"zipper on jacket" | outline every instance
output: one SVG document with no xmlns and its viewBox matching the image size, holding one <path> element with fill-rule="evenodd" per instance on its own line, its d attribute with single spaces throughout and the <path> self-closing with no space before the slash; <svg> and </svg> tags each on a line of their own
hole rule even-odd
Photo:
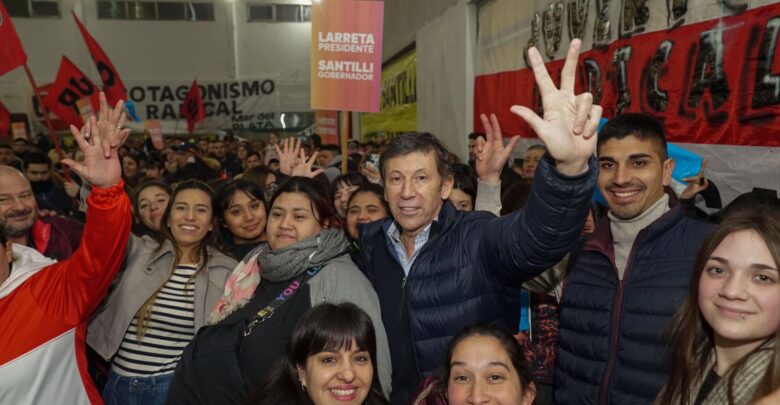
<svg viewBox="0 0 780 405">
<path fill-rule="evenodd" d="M 439 237 L 439 233 L 429 238 L 425 245 L 421 247 L 414 262 L 410 268 L 408 274 L 405 274 L 402 280 L 402 298 L 400 307 L 401 311 L 400 316 L 403 321 L 403 312 L 406 311 L 406 319 L 410 342 L 412 355 L 413 355 L 412 362 L 415 366 L 418 378 L 422 379 L 423 377 L 419 364 L 415 344 L 411 319 L 411 311 L 408 307 L 408 295 L 407 280 L 416 267 L 425 252 L 430 249 L 430 247 Z"/>
<path fill-rule="evenodd" d="M 623 300 L 625 273 L 624 276 L 624 280 L 620 280 L 618 290 L 615 296 L 612 311 L 613 312 L 611 321 L 612 331 L 610 339 L 610 349 L 607 368 L 601 383 L 599 403 L 602 405 L 607 405 L 607 397 L 609 385 L 617 358 L 617 343 L 619 339 L 620 316 L 620 312 L 622 308 L 622 300 Z"/>
<path fill-rule="evenodd" d="M 622 279 L 619 278 L 618 269 L 614 260 L 608 256 L 608 259 L 613 266 L 614 274 L 619 280 L 618 290 L 615 295 L 615 301 L 613 302 L 611 326 L 612 330 L 610 341 L 610 349 L 607 368 L 602 379 L 600 390 L 599 401 L 600 405 L 607 405 L 609 387 L 617 360 L 621 320 L 620 317 L 624 295 L 625 283 L 628 278 L 629 273 L 633 265 L 633 261 L 636 253 L 637 243 L 645 232 L 644 229 L 639 232 L 635 238 L 628 258 L 626 261 L 626 265 Z"/>
</svg>

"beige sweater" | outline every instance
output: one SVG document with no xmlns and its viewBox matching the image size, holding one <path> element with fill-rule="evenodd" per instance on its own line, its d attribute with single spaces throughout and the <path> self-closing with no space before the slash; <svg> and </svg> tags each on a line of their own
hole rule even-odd
<svg viewBox="0 0 780 405">
<path fill-rule="evenodd" d="M 747 362 L 738 371 L 734 378 L 733 393 L 734 405 L 749 405 L 759 385 L 765 374 L 774 354 L 774 344 L 770 339 L 756 351 L 751 354 Z M 721 377 L 701 405 L 720 405 L 729 404 L 728 397 L 728 383 L 734 370 L 730 370 L 726 375 Z M 693 404 L 697 397 L 708 372 L 715 364 L 715 356 L 713 351 L 710 356 L 708 367 L 699 380 L 694 383 L 689 394 L 689 403 Z M 680 403 L 679 399 L 674 400 L 671 404 L 660 404 L 660 393 L 653 405 L 675 405 Z"/>
<path fill-rule="evenodd" d="M 669 205 L 669 196 L 665 193 L 661 198 L 646 210 L 635 217 L 630 219 L 620 219 L 613 215 L 611 211 L 608 213 L 612 235 L 615 258 L 619 279 L 623 279 L 628 260 L 635 240 L 639 232 L 654 222 L 664 214 L 670 210 Z"/>
</svg>

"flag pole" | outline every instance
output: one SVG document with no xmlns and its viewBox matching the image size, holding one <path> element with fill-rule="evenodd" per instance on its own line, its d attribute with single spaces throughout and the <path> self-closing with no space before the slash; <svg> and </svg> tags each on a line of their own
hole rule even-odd
<svg viewBox="0 0 780 405">
<path fill-rule="evenodd" d="M 340 126 L 341 156 L 342 154 L 341 170 L 342 174 L 346 174 L 348 169 L 348 164 L 347 147 L 349 136 L 349 112 L 345 111 L 341 111 L 340 114 L 340 121 L 339 119 Z"/>
<path fill-rule="evenodd" d="M 31 71 L 27 63 L 24 63 L 23 66 L 28 79 L 33 89 L 45 122 L 48 128 L 58 156 L 61 161 L 66 158 L 62 150 L 58 139 L 53 128 L 53 126 L 49 118 L 48 110 L 46 108 L 40 95 L 39 89 L 35 81 Z M 70 181 L 71 180 L 67 166 L 63 165 L 63 173 L 65 180 Z"/>
</svg>

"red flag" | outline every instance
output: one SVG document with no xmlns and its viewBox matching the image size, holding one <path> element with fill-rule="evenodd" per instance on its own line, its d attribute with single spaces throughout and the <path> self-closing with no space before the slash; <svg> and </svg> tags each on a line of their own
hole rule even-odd
<svg viewBox="0 0 780 405">
<path fill-rule="evenodd" d="M 27 61 L 27 56 L 23 48 L 20 40 L 15 30 L 11 19 L 6 10 L 4 5 L 0 1 L 0 76 L 26 63 Z"/>
<path fill-rule="evenodd" d="M 84 108 L 84 102 L 78 103 L 81 99 L 88 98 L 90 102 L 85 105 L 87 107 L 91 106 L 91 112 L 97 112 L 99 104 L 99 88 L 92 83 L 89 78 L 74 65 L 68 58 L 63 56 L 55 82 L 48 88 L 48 92 L 42 100 L 45 106 L 59 117 L 67 124 L 71 124 L 80 127 L 83 125 L 82 116 L 82 111 L 79 107 L 80 103 Z"/>
<path fill-rule="evenodd" d="M 180 109 L 180 115 L 187 119 L 188 132 L 191 136 L 196 123 L 205 120 L 205 112 L 202 98 L 196 80 L 194 80 Z"/>
<path fill-rule="evenodd" d="M 10 113 L 6 107 L 0 102 L 0 137 L 8 137 L 10 133 L 11 127 Z"/>
<path fill-rule="evenodd" d="M 73 12 L 72 14 L 88 48 L 92 59 L 101 77 L 103 84 L 103 90 L 106 94 L 107 100 L 110 105 L 114 105 L 119 101 L 128 99 L 126 89 L 116 69 L 106 54 L 95 40 L 89 33 Z"/>
<path fill-rule="evenodd" d="M 53 115 L 51 111 L 47 109 L 48 117 L 50 123 L 55 131 L 63 131 L 68 129 L 68 126 L 57 116 Z M 43 108 L 39 105 L 37 97 L 33 96 L 32 101 L 34 108 L 35 116 L 39 121 L 41 125 L 46 126 L 45 120 L 43 116 Z M 42 100 L 44 100 L 54 83 L 50 83 L 37 87 Z"/>
</svg>

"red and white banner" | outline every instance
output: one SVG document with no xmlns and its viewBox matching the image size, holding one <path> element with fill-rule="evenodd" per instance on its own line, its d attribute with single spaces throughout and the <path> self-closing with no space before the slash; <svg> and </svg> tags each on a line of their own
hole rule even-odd
<svg viewBox="0 0 780 405">
<path fill-rule="evenodd" d="M 590 91 L 604 110 L 604 116 L 608 118 L 620 112 L 641 112 L 653 115 L 664 123 L 669 141 L 683 143 L 775 147 L 780 146 L 780 56 L 778 50 L 780 35 L 780 4 L 776 3 L 728 17 L 635 36 L 613 42 L 603 49 L 593 49 L 581 54 L 578 70 L 577 92 Z M 540 101 L 531 69 L 478 76 L 475 83 L 474 129 L 480 131 L 479 113 L 494 113 L 498 115 L 506 135 L 535 136 L 527 125 L 508 111 L 513 104 L 521 104 L 540 110 Z M 554 81 L 559 82 L 563 60 L 547 63 Z"/>
<path fill-rule="evenodd" d="M 339 144 L 339 113 L 336 111 L 318 110 L 315 111 L 316 133 L 322 137 L 323 144 Z"/>
</svg>

